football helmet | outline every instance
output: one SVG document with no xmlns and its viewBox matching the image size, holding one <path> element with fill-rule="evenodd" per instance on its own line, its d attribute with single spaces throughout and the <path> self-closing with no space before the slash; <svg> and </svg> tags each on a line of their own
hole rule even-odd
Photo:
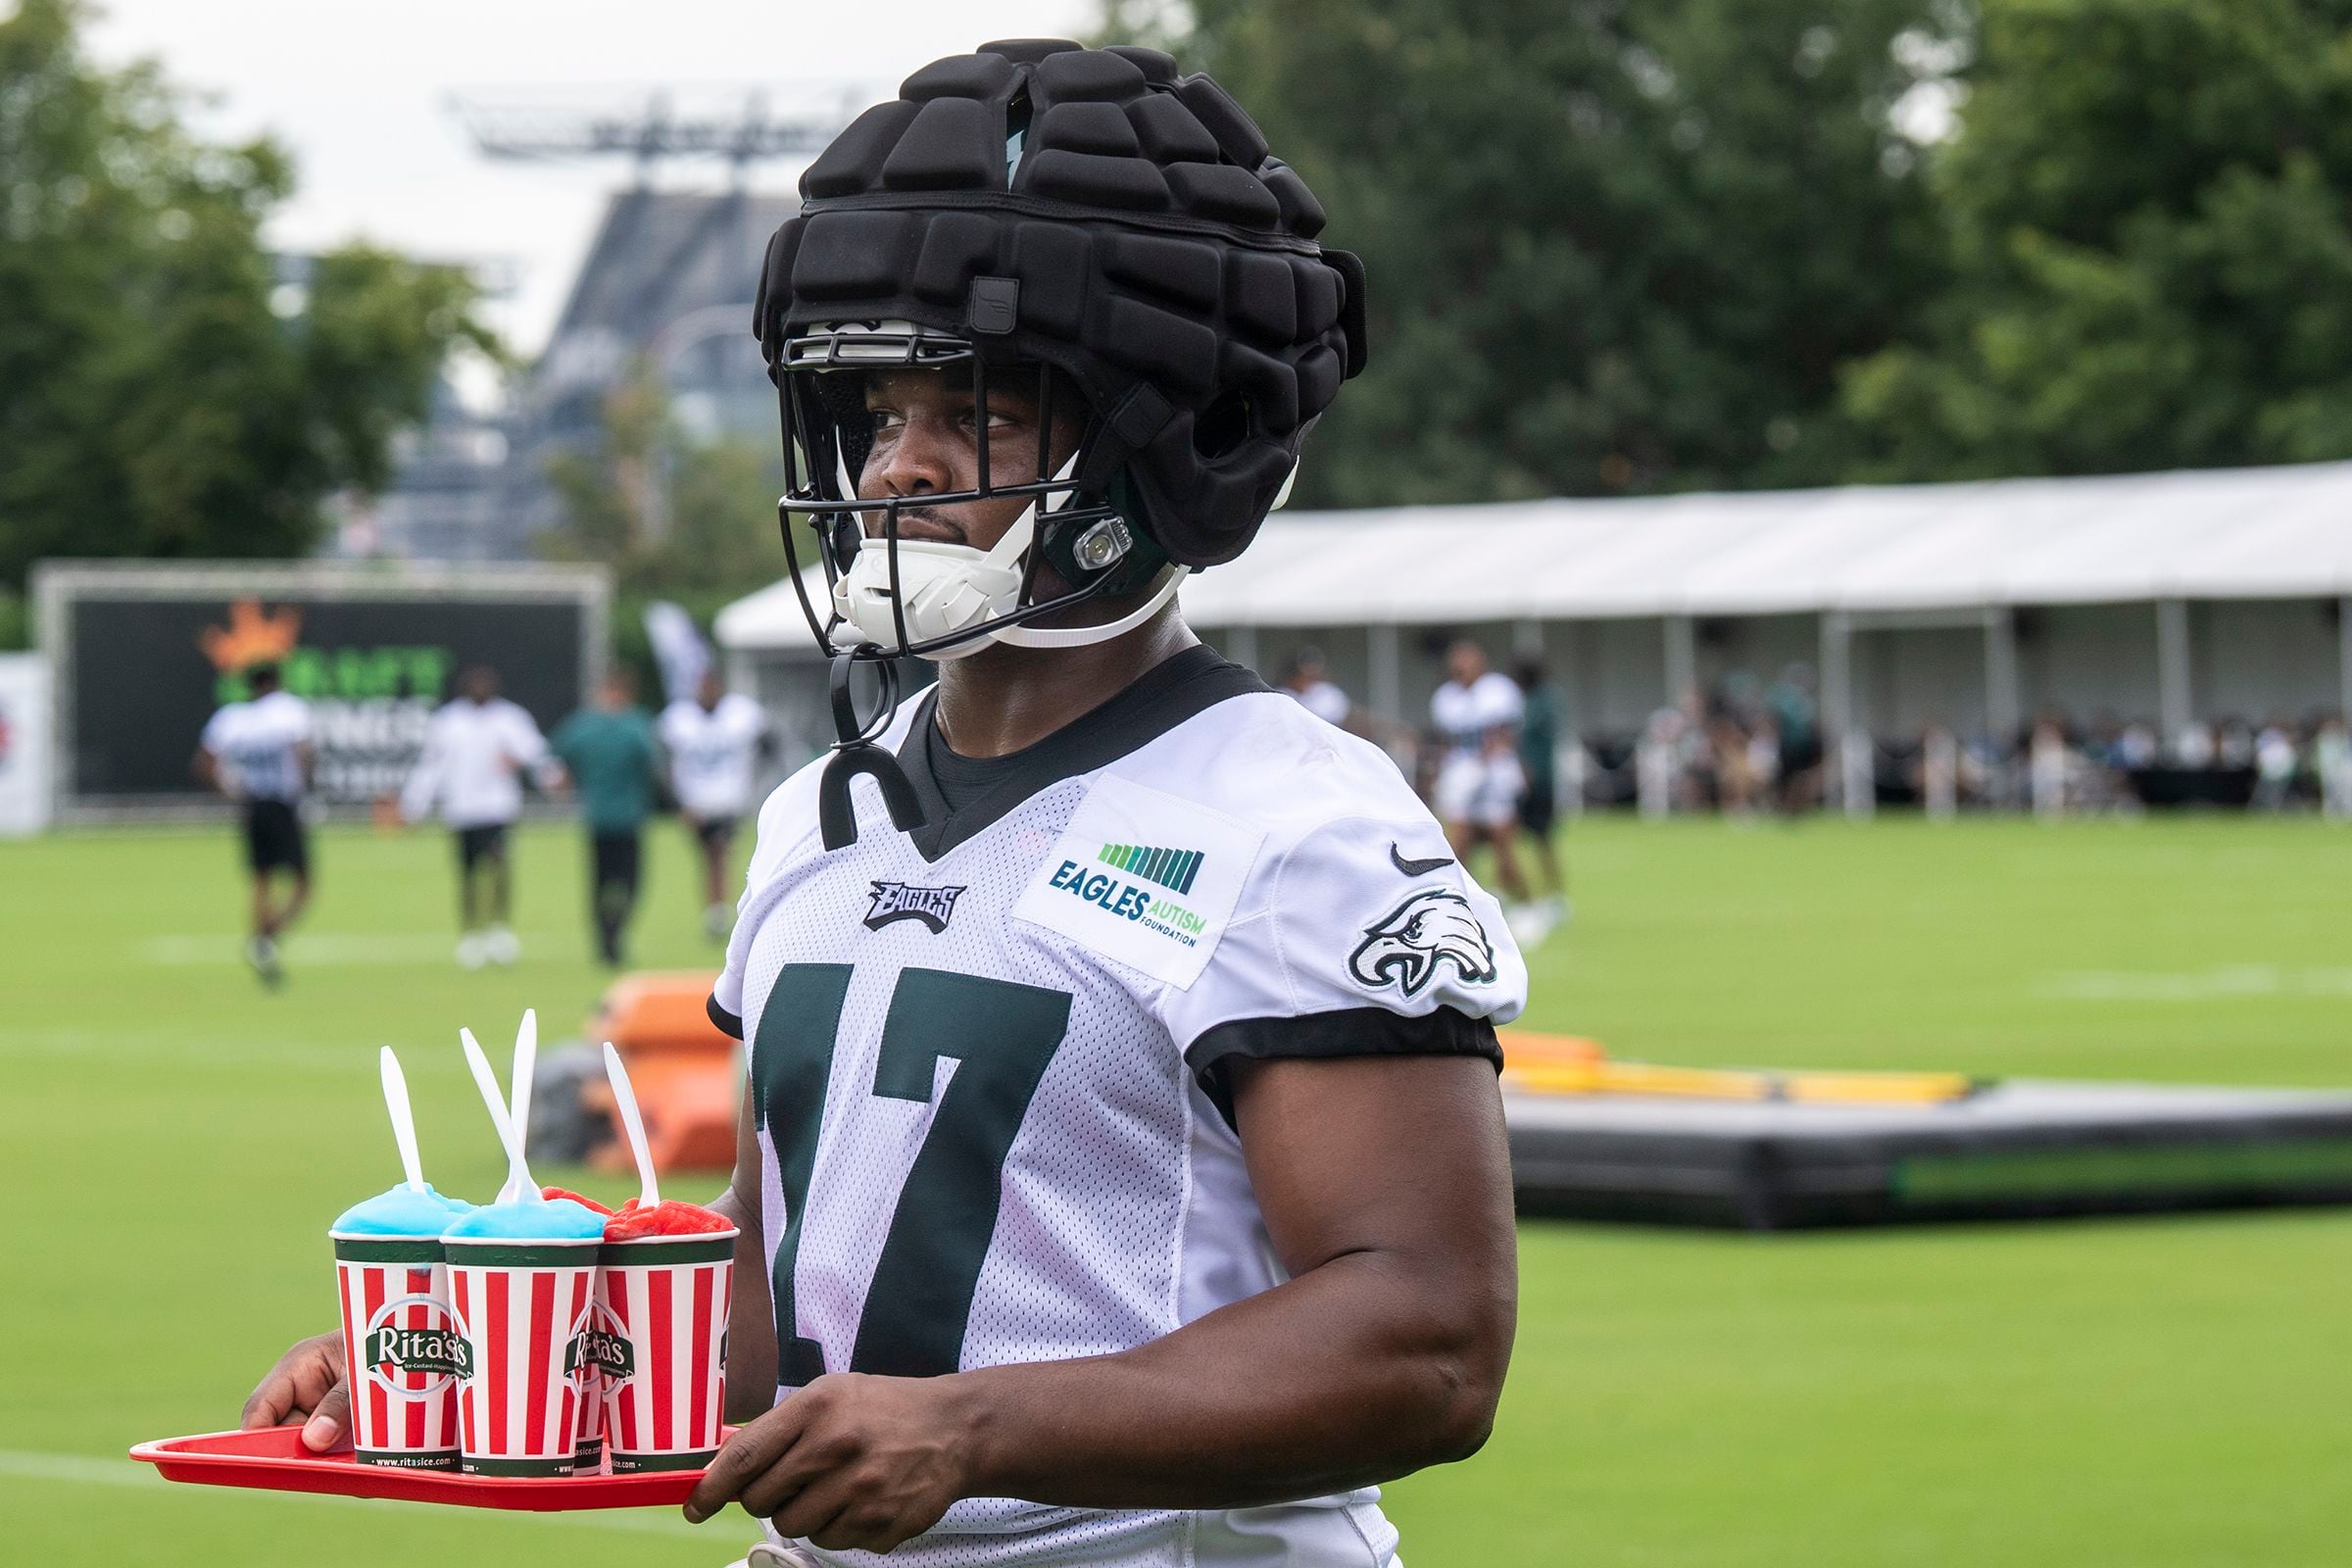
<svg viewBox="0 0 2352 1568">
<path fill-rule="evenodd" d="M 1183 76 L 1160 51 L 1020 39 L 933 63 L 853 122 L 805 172 L 802 212 L 779 228 L 767 248 L 754 324 L 779 397 L 788 478 L 779 518 L 804 611 L 821 648 L 864 660 L 959 658 L 993 642 L 1051 647 L 1101 641 L 1140 624 L 1173 597 L 1185 572 L 1233 560 L 1287 492 L 1305 433 L 1366 358 L 1362 270 L 1352 255 L 1319 247 L 1324 212 L 1246 114 L 1206 75 Z M 859 480 L 875 435 L 862 391 L 866 374 L 908 368 L 968 377 L 983 431 L 992 391 L 1016 385 L 1036 403 L 1039 448 L 1015 474 L 993 472 L 985 438 L 971 488 L 904 498 L 860 498 Z M 900 536 L 901 507 L 936 509 L 1011 496 L 1027 506 L 989 549 Z M 1104 623 L 1051 627 L 1035 624 L 1091 599 L 1140 596 L 1138 604 Z M 813 526 L 828 590 L 821 601 L 806 591 L 795 518 Z M 1074 397 L 1084 408 L 1077 449 L 1055 464 L 1050 433 Z"/>
</svg>

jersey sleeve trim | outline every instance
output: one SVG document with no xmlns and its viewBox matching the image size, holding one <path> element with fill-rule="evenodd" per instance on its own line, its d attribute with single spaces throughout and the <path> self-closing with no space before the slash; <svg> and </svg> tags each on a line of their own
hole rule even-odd
<svg viewBox="0 0 2352 1568">
<path fill-rule="evenodd" d="M 744 1021 L 739 1015 L 723 1007 L 714 993 L 707 998 L 706 1006 L 707 1013 L 712 1023 L 725 1034 L 739 1041 L 746 1040 Z"/>
<path fill-rule="evenodd" d="M 1476 1055 L 1501 1070 L 1502 1054 L 1492 1021 L 1442 1004 L 1426 1014 L 1406 1015 L 1379 1006 L 1349 1007 L 1308 1014 L 1234 1019 L 1211 1027 L 1186 1048 L 1185 1061 L 1229 1127 L 1236 1125 L 1228 1064 L 1233 1059 L 1334 1058 L 1353 1056 Z"/>
</svg>

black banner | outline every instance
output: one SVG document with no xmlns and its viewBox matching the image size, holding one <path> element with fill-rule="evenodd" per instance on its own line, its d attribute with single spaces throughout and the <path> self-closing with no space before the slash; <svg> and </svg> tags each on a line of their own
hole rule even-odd
<svg viewBox="0 0 2352 1568">
<path fill-rule="evenodd" d="M 549 730 L 583 702 L 587 605 L 576 599 L 430 598 L 409 595 L 108 597 L 103 590 L 74 598 L 71 607 L 69 713 L 62 715 L 73 739 L 68 794 L 78 799 L 157 799 L 200 793 L 189 770 L 204 725 L 219 706 L 247 696 L 241 671 L 257 662 L 276 662 L 286 689 L 312 704 L 318 760 L 314 794 L 331 804 L 360 804 L 398 790 L 417 752 L 426 719 L 453 695 L 458 672 L 479 662 L 497 670 L 504 693 Z"/>
</svg>

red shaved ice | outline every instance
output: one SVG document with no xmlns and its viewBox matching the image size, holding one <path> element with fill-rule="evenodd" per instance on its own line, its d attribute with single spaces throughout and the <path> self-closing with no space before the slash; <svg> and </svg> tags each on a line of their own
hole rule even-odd
<svg viewBox="0 0 2352 1568">
<path fill-rule="evenodd" d="M 733 1222 L 710 1209 L 680 1200 L 666 1200 L 648 1208 L 639 1198 L 627 1200 L 607 1223 L 605 1240 L 614 1242 L 659 1237 L 709 1234 L 735 1230 Z"/>
<path fill-rule="evenodd" d="M 544 1200 L 551 1201 L 565 1200 L 575 1202 L 599 1214 L 610 1216 L 615 1212 L 612 1207 L 575 1192 L 551 1185 L 542 1188 L 541 1196 Z"/>
</svg>

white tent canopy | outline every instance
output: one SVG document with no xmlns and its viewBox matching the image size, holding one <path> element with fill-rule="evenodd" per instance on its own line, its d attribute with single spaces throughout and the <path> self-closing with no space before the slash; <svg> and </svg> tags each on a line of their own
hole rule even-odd
<svg viewBox="0 0 2352 1568">
<path fill-rule="evenodd" d="M 2198 599 L 2320 598 L 2352 595 L 2352 463 L 2155 474 L 1367 510 L 1276 515 L 1241 563 L 1198 574 L 1183 590 L 1187 618 L 1203 626 L 1456 625 L 1461 622 L 1826 612 L 1899 612 Z M 809 640 L 789 579 L 728 606 L 717 620 L 718 641 L 732 649 L 791 649 Z"/>
<path fill-rule="evenodd" d="M 1423 508 L 1275 517 L 1238 570 L 1212 570 L 1185 588 L 1187 616 L 1200 625 L 1448 624 L 1480 620 L 1965 609 L 2185 599 L 2333 597 L 2352 592 L 2352 463 L 2147 475 Z"/>
<path fill-rule="evenodd" d="M 1240 563 L 1196 574 L 1183 589 L 1185 614 L 1238 661 L 1270 667 L 1307 641 L 1328 651 L 1335 674 L 1385 714 L 1412 715 L 1442 676 L 1428 632 L 1453 627 L 1549 660 L 1583 723 L 1619 730 L 1729 671 L 1817 662 L 1829 723 L 1903 731 L 1946 715 L 2009 734 L 2025 714 L 2046 707 L 2148 713 L 2175 735 L 2198 713 L 2352 706 L 2352 463 L 2134 475 L 1277 514 Z M 818 709 L 816 651 L 788 579 L 727 607 L 716 635 L 772 708 Z"/>
</svg>

